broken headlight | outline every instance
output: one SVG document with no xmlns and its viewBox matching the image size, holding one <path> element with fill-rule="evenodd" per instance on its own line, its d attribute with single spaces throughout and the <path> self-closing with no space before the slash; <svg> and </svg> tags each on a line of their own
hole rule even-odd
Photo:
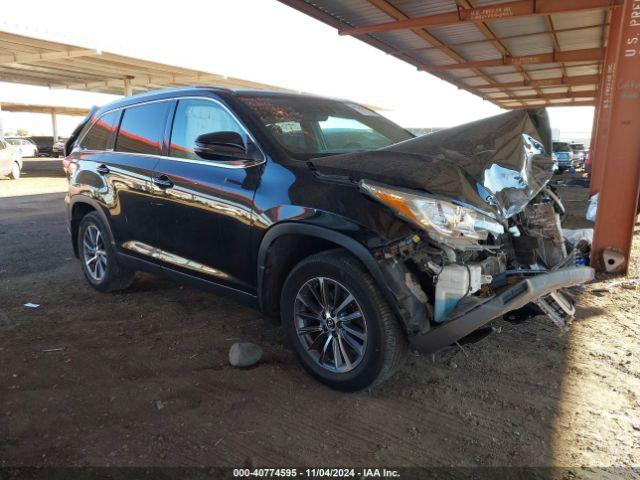
<svg viewBox="0 0 640 480">
<path fill-rule="evenodd" d="M 393 189 L 379 184 L 362 180 L 359 185 L 362 190 L 374 198 L 393 209 L 400 216 L 421 228 L 438 236 L 452 238 L 459 238 L 463 237 L 476 240 L 486 240 L 489 232 L 496 235 L 504 233 L 504 227 L 498 222 L 472 209 L 460 206 L 450 202 L 402 190 Z"/>
</svg>

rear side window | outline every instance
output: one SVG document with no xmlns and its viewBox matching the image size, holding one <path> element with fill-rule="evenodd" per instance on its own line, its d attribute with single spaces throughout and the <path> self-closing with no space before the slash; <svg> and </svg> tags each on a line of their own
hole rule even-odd
<svg viewBox="0 0 640 480">
<path fill-rule="evenodd" d="M 109 142 L 113 134 L 117 127 L 117 123 L 120 115 L 120 111 L 114 111 L 101 116 L 91 127 L 80 143 L 80 148 L 91 150 L 105 150 L 109 147 Z"/>
<path fill-rule="evenodd" d="M 127 108 L 124 112 L 117 138 L 115 149 L 116 151 L 155 155 L 159 155 L 162 153 L 161 144 L 168 110 L 172 102 L 156 102 Z"/>
<path fill-rule="evenodd" d="M 215 102 L 196 99 L 179 100 L 174 119 L 171 137 L 170 156 L 188 159 L 201 159 L 194 151 L 195 139 L 202 134 L 225 131 L 232 131 L 240 134 L 246 146 L 247 144 L 247 134 L 241 126 L 225 108 Z"/>
</svg>

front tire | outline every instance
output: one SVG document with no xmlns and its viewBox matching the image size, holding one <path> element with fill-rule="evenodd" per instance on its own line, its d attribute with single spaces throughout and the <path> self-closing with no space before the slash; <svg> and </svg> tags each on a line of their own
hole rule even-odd
<svg viewBox="0 0 640 480">
<path fill-rule="evenodd" d="M 21 171 L 20 166 L 18 162 L 13 162 L 10 174 L 9 175 L 10 178 L 15 180 L 19 179 L 21 175 Z"/>
<path fill-rule="evenodd" d="M 78 229 L 77 244 L 84 275 L 90 285 L 100 292 L 109 292 L 126 289 L 131 285 L 135 272 L 120 266 L 117 261 L 108 230 L 97 212 L 90 212 L 82 218 Z"/>
<path fill-rule="evenodd" d="M 281 317 L 289 342 L 303 366 L 316 379 L 337 390 L 354 391 L 373 387 L 392 376 L 404 363 L 407 350 L 407 339 L 392 311 L 372 278 L 359 261 L 346 252 L 333 250 L 314 255 L 300 262 L 292 271 L 285 282 L 281 297 Z"/>
</svg>

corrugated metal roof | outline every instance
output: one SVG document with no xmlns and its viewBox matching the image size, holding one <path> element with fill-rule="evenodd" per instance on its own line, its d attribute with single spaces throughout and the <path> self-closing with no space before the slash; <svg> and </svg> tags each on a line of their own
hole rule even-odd
<svg viewBox="0 0 640 480">
<path fill-rule="evenodd" d="M 557 104 L 578 101 L 584 105 L 584 95 L 558 99 L 560 92 L 588 92 L 597 89 L 597 83 L 584 84 L 600 72 L 599 63 L 592 49 L 602 48 L 602 35 L 607 17 L 606 12 L 616 0 L 573 0 L 575 11 L 543 15 L 536 11 L 536 2 L 516 2 L 512 0 L 279 0 L 289 5 L 362 40 L 417 66 L 437 67 L 439 77 L 502 106 L 509 105 L 521 107 L 535 103 Z M 547 63 L 559 57 L 538 57 L 550 53 L 559 54 L 572 51 L 570 59 L 579 58 L 583 60 L 569 63 Z M 559 12 L 568 7 L 564 0 L 559 0 L 546 6 Z M 515 98 L 515 94 L 532 98 L 516 99 L 512 102 L 497 99 Z M 408 19 L 418 22 L 408 25 L 394 23 Z M 555 94 L 552 98 L 535 98 L 546 94 Z M 442 43 L 430 41 L 429 35 Z M 581 77 L 568 84 L 571 77 Z M 471 7 L 472 12 L 464 12 Z"/>
<path fill-rule="evenodd" d="M 432 1 L 416 0 L 393 0 L 389 2 L 391 4 L 408 16 L 411 17 L 425 16 L 454 11 L 457 9 L 455 0 L 436 0 Z"/>
</svg>

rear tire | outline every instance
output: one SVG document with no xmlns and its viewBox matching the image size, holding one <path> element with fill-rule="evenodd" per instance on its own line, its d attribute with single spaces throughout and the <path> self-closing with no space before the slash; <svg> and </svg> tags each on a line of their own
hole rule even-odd
<svg viewBox="0 0 640 480">
<path fill-rule="evenodd" d="M 135 272 L 119 265 L 114 250 L 108 228 L 104 224 L 97 212 L 90 212 L 82 218 L 78 230 L 77 242 L 79 255 L 85 277 L 92 287 L 101 292 L 111 292 L 128 288 L 133 280 Z"/>
<path fill-rule="evenodd" d="M 345 391 L 353 391 L 370 388 L 386 380 L 402 367 L 407 354 L 407 339 L 391 309 L 370 275 L 359 261 L 345 251 L 333 250 L 314 255 L 300 262 L 291 272 L 285 282 L 281 296 L 281 317 L 289 342 L 306 371 L 318 380 L 335 389 Z"/>
<path fill-rule="evenodd" d="M 21 175 L 21 171 L 20 166 L 18 162 L 14 162 L 12 165 L 11 171 L 9 175 L 10 178 L 15 180 L 19 179 Z"/>
</svg>

